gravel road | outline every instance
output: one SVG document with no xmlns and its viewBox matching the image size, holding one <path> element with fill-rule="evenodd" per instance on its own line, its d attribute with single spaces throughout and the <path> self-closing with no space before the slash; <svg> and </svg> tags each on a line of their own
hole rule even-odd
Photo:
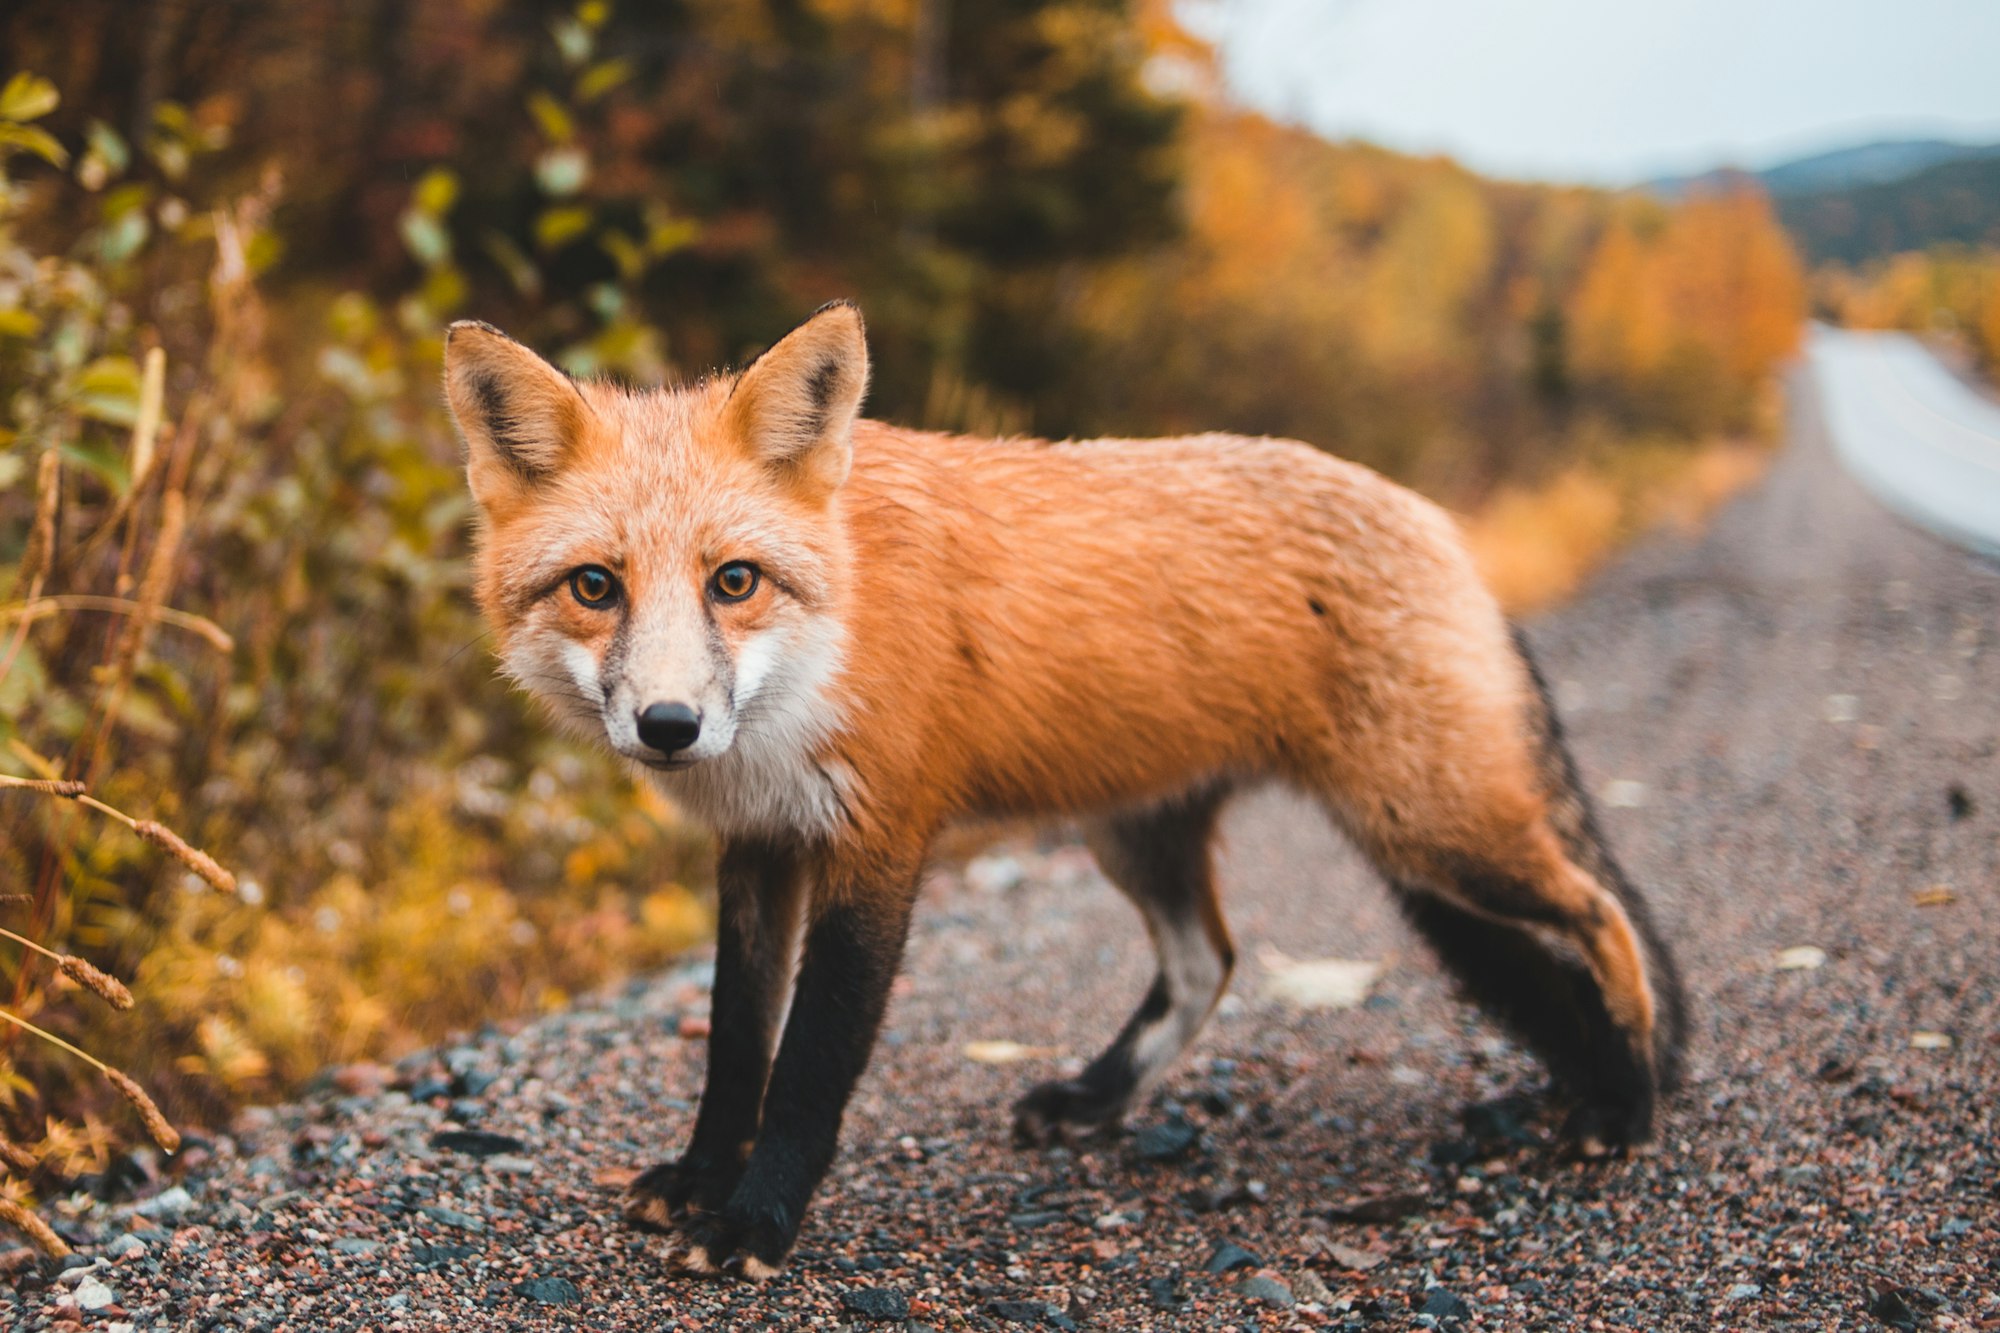
<svg viewBox="0 0 2000 1333">
<path fill-rule="evenodd" d="M 1021 1152 L 1008 1142 L 1006 1107 L 1019 1088 L 1107 1040 L 1142 991 L 1150 969 L 1137 919 L 1071 846 L 1024 844 L 933 880 L 880 1050 L 848 1120 L 846 1146 L 786 1275 L 767 1287 L 677 1278 L 660 1260 L 662 1242 L 617 1224 L 617 1191 L 634 1170 L 676 1150 L 690 1122 L 707 997 L 700 963 L 532 1025 L 481 1034 L 392 1070 L 347 1070 L 303 1103 L 255 1112 L 195 1149 L 179 1182 L 137 1205 L 73 1202 L 56 1219 L 80 1249 L 66 1274 L 21 1262 L 0 1290 L 0 1326 L 289 1329 L 748 1328 L 762 1325 L 1107 1328 L 2000 1328 L 2000 770 L 1994 757 L 2000 674 L 2000 572 L 1888 517 L 1833 465 L 1811 402 L 1772 473 L 1698 539 L 1654 538 L 1568 608 L 1530 627 L 1616 847 L 1678 945 L 1695 1006 L 1691 1083 L 1669 1109 L 1660 1150 L 1630 1161 L 1578 1165 L 1553 1151 L 1535 1066 L 1452 995 L 1370 876 L 1305 807 L 1276 792 L 1246 799 L 1230 816 L 1223 879 L 1244 962 L 1218 1018 L 1128 1135 L 1076 1148 Z M 1300 1008 L 1268 995 L 1287 958 L 1377 960 L 1385 968 L 1359 1008 Z"/>
</svg>

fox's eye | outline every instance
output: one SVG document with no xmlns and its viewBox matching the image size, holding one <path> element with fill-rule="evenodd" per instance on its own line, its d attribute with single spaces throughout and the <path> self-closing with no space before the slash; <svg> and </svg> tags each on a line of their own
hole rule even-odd
<svg viewBox="0 0 2000 1333">
<path fill-rule="evenodd" d="M 613 602 L 617 589 L 615 577 L 601 566 L 590 565 L 578 568 L 570 575 L 569 584 L 573 595 L 579 603 L 592 608 L 604 608 Z"/>
<path fill-rule="evenodd" d="M 744 562 L 733 562 L 721 567 L 713 577 L 712 586 L 716 599 L 726 602 L 739 602 L 749 597 L 756 589 L 760 580 L 759 572 L 755 566 Z"/>
</svg>

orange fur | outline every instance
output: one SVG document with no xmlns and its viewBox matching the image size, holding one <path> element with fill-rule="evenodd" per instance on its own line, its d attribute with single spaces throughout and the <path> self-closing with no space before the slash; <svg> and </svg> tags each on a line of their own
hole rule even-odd
<svg viewBox="0 0 2000 1333">
<path fill-rule="evenodd" d="M 661 777 L 668 789 L 727 833 L 796 834 L 814 849 L 814 905 L 906 879 L 942 826 L 971 816 L 1096 815 L 1155 805 L 1185 791 L 1275 777 L 1318 793 L 1339 821 L 1399 882 L 1463 899 L 1468 865 L 1518 895 L 1461 901 L 1470 911 L 1557 930 L 1587 959 L 1621 1027 L 1646 1051 L 1655 1019 L 1641 949 L 1612 891 L 1572 862 L 1553 827 L 1528 716 L 1533 686 L 1453 521 L 1434 505 L 1372 472 L 1295 442 L 1227 436 L 1071 442 L 964 439 L 854 419 L 867 375 L 858 316 L 840 307 L 807 323 L 741 376 L 646 393 L 567 380 L 491 330 L 455 332 L 446 381 L 471 445 L 470 475 L 482 509 L 476 590 L 511 671 L 575 725 L 618 733 L 620 703 L 562 683 L 615 653 L 618 633 L 651 633 L 647 668 L 707 711 L 733 704 L 747 660 L 786 662 L 784 708 L 746 723 L 732 750 Z M 637 630 L 562 593 L 566 571 L 601 563 L 630 591 L 626 620 L 659 617 L 655 631 Z M 709 571 L 735 560 L 754 562 L 765 580 L 746 602 L 695 609 Z M 525 469 L 483 421 L 479 384 L 511 384 L 501 424 L 516 437 L 541 431 Z M 691 655 L 714 652 L 716 684 Z"/>
</svg>

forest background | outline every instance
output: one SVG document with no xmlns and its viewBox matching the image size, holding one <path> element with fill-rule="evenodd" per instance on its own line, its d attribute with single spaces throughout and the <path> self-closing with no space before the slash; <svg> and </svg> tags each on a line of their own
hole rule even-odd
<svg viewBox="0 0 2000 1333">
<path fill-rule="evenodd" d="M 14 571 L 0 608 L 0 928 L 0 1061 L 0 1202 L 115 1174 L 135 1133 L 114 1079 L 17 1025 L 30 1022 L 142 1082 L 180 1124 L 206 1126 L 342 1062 L 390 1058 L 449 1032 L 542 1009 L 675 956 L 709 932 L 704 839 L 620 766 L 554 735 L 497 679 L 466 589 L 467 494 L 437 387 L 442 327 L 460 316 L 493 321 L 580 374 L 662 383 L 742 362 L 828 298 L 861 302 L 877 366 L 871 414 L 929 428 L 1055 436 L 1223 430 L 1296 436 L 1384 470 L 1462 512 L 1491 578 L 1516 608 L 1559 597 L 1614 543 L 1665 516 L 1693 517 L 1753 472 L 1777 425 L 1776 376 L 1800 338 L 1808 278 L 1756 183 L 1729 179 L 1679 198 L 1483 179 L 1450 162 L 1323 140 L 1230 106 L 1208 52 L 1155 0 L 678 0 L 650 5 L 541 0 L 19 0 L 0 27 L 0 570 Z M 91 967 L 131 982 L 130 1008 L 107 1007 Z M 1854 299 L 1875 277 L 1824 275 L 1820 291 Z"/>
</svg>

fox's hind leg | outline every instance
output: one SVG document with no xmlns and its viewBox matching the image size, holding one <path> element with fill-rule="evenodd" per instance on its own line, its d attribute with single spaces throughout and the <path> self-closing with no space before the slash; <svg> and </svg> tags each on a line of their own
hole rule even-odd
<svg viewBox="0 0 2000 1333">
<path fill-rule="evenodd" d="M 1226 987 L 1233 965 L 1234 950 L 1214 892 L 1209 845 L 1225 791 L 1210 788 L 1145 810 L 1096 821 L 1085 828 L 1086 839 L 1105 874 L 1141 911 L 1158 958 L 1158 971 L 1142 1002 L 1109 1047 L 1076 1078 L 1035 1085 L 1016 1105 L 1015 1133 L 1022 1142 L 1043 1143 L 1065 1133 L 1083 1134 L 1115 1123 L 1138 1096 L 1152 1086 L 1200 1030 Z"/>
<path fill-rule="evenodd" d="M 1656 1099 L 1677 1080 L 1684 1009 L 1676 970 L 1643 905 L 1603 846 L 1541 687 L 1524 655 L 1520 668 L 1531 684 L 1524 707 L 1495 708 L 1482 691 L 1468 691 L 1430 717 L 1428 726 L 1384 738 L 1373 745 L 1374 781 L 1338 781 L 1328 804 L 1398 891 L 1409 918 L 1474 999 L 1523 1037 L 1575 1104 L 1568 1133 L 1586 1153 L 1638 1144 L 1651 1137 Z M 1380 780 L 1385 771 L 1401 779 L 1394 788 Z"/>
</svg>

